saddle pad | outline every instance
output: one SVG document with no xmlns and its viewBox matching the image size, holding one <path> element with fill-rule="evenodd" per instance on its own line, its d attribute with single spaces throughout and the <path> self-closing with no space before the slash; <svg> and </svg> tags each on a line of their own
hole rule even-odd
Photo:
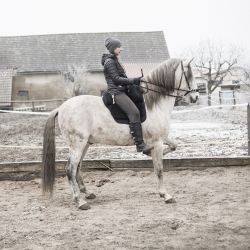
<svg viewBox="0 0 250 250">
<path fill-rule="evenodd" d="M 127 115 L 117 104 L 113 104 L 113 100 L 110 94 L 106 91 L 103 92 L 102 98 L 105 105 L 109 110 L 115 121 L 120 124 L 129 124 L 129 119 Z M 140 113 L 140 118 L 142 124 L 146 119 L 146 109 L 144 101 L 139 101 L 141 102 L 134 102 Z"/>
</svg>

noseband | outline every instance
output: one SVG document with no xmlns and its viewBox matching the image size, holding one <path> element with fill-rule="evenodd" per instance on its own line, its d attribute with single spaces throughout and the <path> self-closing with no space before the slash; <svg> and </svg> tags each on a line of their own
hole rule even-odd
<svg viewBox="0 0 250 250">
<path fill-rule="evenodd" d="M 176 100 L 179 101 L 183 99 L 186 95 L 192 92 L 199 92 L 200 89 L 199 88 L 195 89 L 191 89 L 190 83 L 189 82 L 185 71 L 184 70 L 183 61 L 181 61 L 181 66 L 182 72 L 180 82 L 178 88 L 173 88 L 178 91 L 182 91 L 187 92 L 183 95 L 177 96 L 164 93 L 148 88 L 148 85 L 145 87 L 140 86 L 140 88 L 142 88 L 147 89 L 146 94 L 148 91 L 148 90 L 156 92 L 162 95 L 170 96 L 179 98 Z M 184 75 L 186 83 L 187 83 L 188 87 L 189 90 L 184 90 L 180 88 L 183 76 Z M 164 89 L 164 86 L 160 86 L 156 84 L 142 80 L 140 81 L 143 82 L 147 84 L 149 84 L 160 87 L 163 87 Z M 142 78 L 143 76 L 143 71 L 142 73 Z"/>
</svg>

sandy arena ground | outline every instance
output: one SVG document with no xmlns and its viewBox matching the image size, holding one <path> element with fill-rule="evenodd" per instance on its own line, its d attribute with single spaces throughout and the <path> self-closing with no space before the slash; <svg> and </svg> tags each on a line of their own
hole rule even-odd
<svg viewBox="0 0 250 250">
<path fill-rule="evenodd" d="M 78 210 L 72 199 L 71 191 L 66 178 L 57 178 L 53 198 L 44 198 L 41 194 L 40 179 L 26 182 L 0 181 L 0 200 L 1 204 L 0 217 L 0 249 L 198 249 L 250 249 L 250 188 L 250 167 L 243 168 L 212 168 L 201 171 L 171 171 L 164 173 L 165 183 L 168 192 L 176 198 L 176 203 L 166 204 L 158 197 L 156 177 L 152 171 L 135 172 L 131 171 L 116 172 L 104 171 L 84 172 L 84 179 L 89 188 L 95 192 L 97 196 L 95 200 L 89 200 L 92 209 L 85 211 Z M 171 137 L 179 144 L 177 151 L 165 157 L 224 156 L 236 156 L 247 155 L 247 124 L 245 111 L 225 110 L 208 110 L 203 112 L 181 113 L 173 114 Z M 41 160 L 41 148 L 8 148 L 3 146 L 41 146 L 43 129 L 46 117 L 38 116 L 16 115 L 0 113 L 0 162 Z M 144 156 L 135 153 L 134 148 L 122 149 L 93 149 L 88 153 L 87 158 L 139 158 Z M 67 149 L 57 149 L 57 159 L 67 159 Z M 57 129 L 57 146 L 65 146 L 59 134 Z"/>
<path fill-rule="evenodd" d="M 164 174 L 166 188 L 175 198 L 178 203 L 166 204 L 159 197 L 156 190 L 156 179 L 153 172 L 136 172 L 128 171 L 112 173 L 108 171 L 85 173 L 84 177 L 88 185 L 97 195 L 96 199 L 88 201 L 92 208 L 86 211 L 78 210 L 72 200 L 71 190 L 65 177 L 57 179 L 56 186 L 53 199 L 44 199 L 41 195 L 40 180 L 24 182 L 1 181 L 0 186 L 0 198 L 1 202 L 0 249 L 152 249 L 240 249 L 250 249 L 250 188 L 250 168 L 218 168 L 201 171 L 172 171 Z M 103 186 L 97 187 L 101 180 L 107 180 Z"/>
</svg>

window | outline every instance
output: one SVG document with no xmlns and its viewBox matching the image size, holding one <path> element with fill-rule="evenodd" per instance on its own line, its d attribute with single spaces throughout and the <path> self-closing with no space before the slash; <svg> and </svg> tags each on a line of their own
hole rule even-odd
<svg viewBox="0 0 250 250">
<path fill-rule="evenodd" d="M 28 91 L 20 91 L 18 92 L 19 98 L 19 100 L 23 101 L 27 101 L 28 99 Z"/>
<path fill-rule="evenodd" d="M 207 90 L 206 92 L 206 83 L 197 83 L 197 87 L 200 89 L 199 93 L 201 93 L 206 94 Z"/>
</svg>

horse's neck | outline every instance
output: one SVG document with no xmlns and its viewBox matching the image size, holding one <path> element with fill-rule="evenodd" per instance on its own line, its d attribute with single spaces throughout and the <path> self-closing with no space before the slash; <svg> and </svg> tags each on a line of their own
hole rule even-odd
<svg viewBox="0 0 250 250">
<path fill-rule="evenodd" d="M 156 117 L 161 117 L 161 118 L 165 117 L 169 123 L 171 119 L 171 115 L 174 105 L 175 101 L 175 97 L 167 96 L 166 97 L 161 99 L 148 113 L 150 114 L 151 112 L 152 119 L 156 119 Z M 174 96 L 177 93 L 173 93 Z"/>
</svg>

